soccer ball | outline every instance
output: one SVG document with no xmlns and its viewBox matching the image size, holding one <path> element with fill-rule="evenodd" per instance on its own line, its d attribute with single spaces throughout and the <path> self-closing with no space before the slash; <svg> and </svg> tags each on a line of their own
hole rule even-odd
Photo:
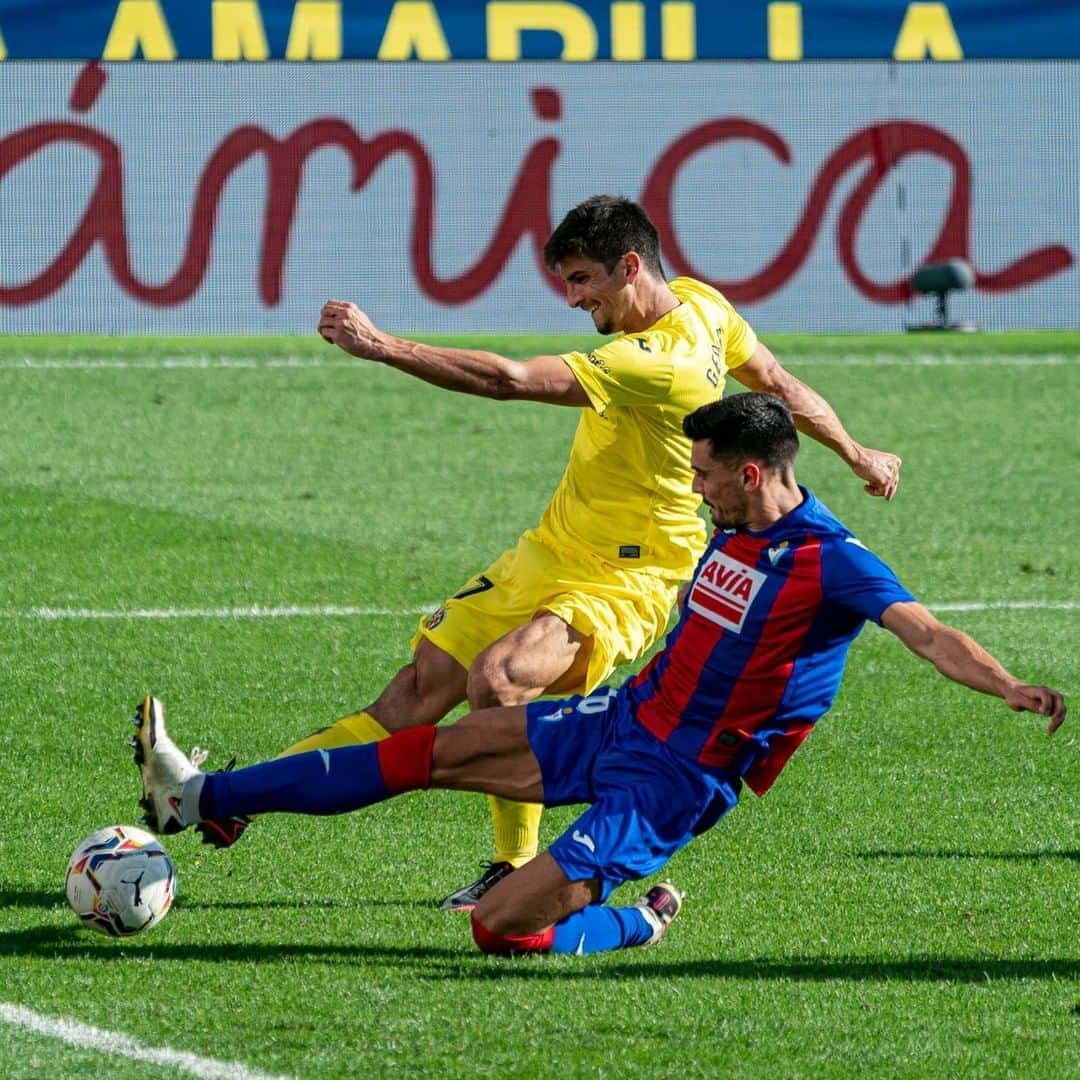
<svg viewBox="0 0 1080 1080">
<path fill-rule="evenodd" d="M 69 904 L 85 925 L 103 934 L 114 937 L 130 936 L 144 931 L 162 920 L 172 904 L 175 887 L 174 867 L 167 852 L 153 835 L 139 828 L 121 825 L 101 829 L 85 839 L 70 858 L 66 874 L 66 893 Z"/>
</svg>

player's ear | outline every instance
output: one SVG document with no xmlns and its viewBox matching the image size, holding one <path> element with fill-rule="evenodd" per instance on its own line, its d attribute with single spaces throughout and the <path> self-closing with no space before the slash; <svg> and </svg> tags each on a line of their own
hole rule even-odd
<svg viewBox="0 0 1080 1080">
<path fill-rule="evenodd" d="M 627 283 L 633 283 L 641 272 L 641 258 L 636 252 L 630 251 L 623 256 L 623 260 Z"/>
<path fill-rule="evenodd" d="M 755 462 L 749 461 L 742 464 L 741 471 L 742 481 L 744 489 L 750 491 L 756 490 L 760 486 L 763 473 L 761 466 Z"/>
</svg>

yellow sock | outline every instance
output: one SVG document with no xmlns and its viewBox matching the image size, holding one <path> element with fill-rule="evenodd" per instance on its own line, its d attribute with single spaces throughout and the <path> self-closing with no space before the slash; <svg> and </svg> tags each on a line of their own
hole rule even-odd
<svg viewBox="0 0 1080 1080">
<path fill-rule="evenodd" d="M 496 851 L 494 862 L 506 861 L 517 867 L 529 861 L 537 854 L 539 842 L 539 826 L 543 808 L 540 804 L 523 803 L 492 796 L 488 796 L 493 818 Z"/>
<path fill-rule="evenodd" d="M 334 723 L 315 732 L 284 750 L 278 757 L 284 757 L 318 749 L 330 749 L 338 747 L 376 742 L 386 738 L 390 735 L 369 712 L 360 711 L 341 718 Z"/>
</svg>

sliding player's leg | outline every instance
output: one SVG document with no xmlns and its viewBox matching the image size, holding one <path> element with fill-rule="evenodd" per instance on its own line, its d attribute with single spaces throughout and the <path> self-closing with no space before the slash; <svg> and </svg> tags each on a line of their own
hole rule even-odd
<svg viewBox="0 0 1080 1080">
<path fill-rule="evenodd" d="M 666 881 L 655 886 L 642 898 L 630 906 L 606 906 L 598 902 L 603 888 L 599 879 L 571 880 L 549 851 L 543 853 L 509 879 L 496 884 L 478 903 L 470 918 L 474 940 L 481 951 L 499 955 L 545 952 L 581 955 L 657 943 L 681 908 L 682 894 Z"/>
<path fill-rule="evenodd" d="M 428 640 L 420 638 L 411 662 L 399 671 L 372 705 L 365 709 L 346 715 L 327 727 L 322 728 L 289 747 L 278 756 L 287 757 L 309 752 L 379 742 L 393 732 L 409 726 L 435 724 L 466 697 L 466 670 L 452 657 Z M 231 847 L 254 820 L 250 815 L 239 814 L 223 817 L 210 817 L 196 825 L 205 842 L 219 848 Z"/>
<path fill-rule="evenodd" d="M 625 697 L 604 687 L 589 697 L 531 704 L 526 709 L 529 743 L 540 766 L 546 805 L 593 803 L 541 856 L 492 888 L 473 911 L 474 938 L 483 950 L 500 953 L 546 951 L 584 954 L 659 942 L 681 907 L 682 895 L 667 882 L 655 886 L 635 904 L 624 907 L 603 904 L 621 883 L 654 875 L 686 844 L 713 825 L 737 803 L 741 783 L 737 776 L 710 775 L 653 737 L 628 714 Z"/>
<path fill-rule="evenodd" d="M 437 730 L 426 725 L 404 729 L 377 743 L 311 751 L 224 773 L 203 773 L 178 749 L 166 732 L 163 705 L 147 696 L 136 711 L 135 759 L 140 771 L 147 822 L 155 832 L 175 833 L 204 819 L 272 812 L 335 814 L 357 809 L 405 792 L 433 786 L 536 799 L 542 796 L 539 767 L 528 743 L 523 708 L 491 709 L 466 717 L 458 724 Z"/>
</svg>

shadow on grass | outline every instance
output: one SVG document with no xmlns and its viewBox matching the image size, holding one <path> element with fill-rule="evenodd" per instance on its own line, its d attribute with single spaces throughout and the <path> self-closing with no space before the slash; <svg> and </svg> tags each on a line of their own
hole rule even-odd
<svg viewBox="0 0 1080 1080">
<path fill-rule="evenodd" d="M 62 890 L 55 889 L 49 890 L 10 888 L 0 887 L 0 908 L 51 908 L 59 904 L 65 903 L 65 896 Z"/>
<path fill-rule="evenodd" d="M 290 900 L 216 901 L 192 901 L 185 899 L 176 903 L 176 910 L 266 910 L 281 909 L 301 911 L 311 909 L 355 909 L 358 903 L 356 899 L 324 899 L 315 900 L 296 899 Z M 435 910 L 435 904 L 431 901 L 416 900 L 410 901 L 363 898 L 361 902 L 365 908 L 391 908 L 398 909 Z"/>
<path fill-rule="evenodd" d="M 981 983 L 1011 980 L 1059 980 L 1080 977 L 1080 959 L 1014 959 L 917 956 L 900 959 L 852 957 L 811 957 L 652 961 L 630 964 L 612 958 L 593 957 L 579 965 L 534 956 L 511 959 L 488 958 L 471 950 L 464 939 L 460 948 L 329 943 L 301 943 L 169 944 L 145 939 L 112 941 L 89 939 L 86 932 L 75 926 L 68 928 L 37 928 L 0 934 L 0 955 L 35 955 L 58 959 L 82 959 L 110 962 L 131 960 L 272 963 L 305 959 L 313 962 L 383 964 L 391 968 L 412 965 L 411 976 L 440 981 L 469 979 L 483 981 L 516 978 L 568 981 L 605 981 L 618 978 L 660 977 L 818 982 L 914 982 Z"/>
<path fill-rule="evenodd" d="M 130 960 L 232 962 L 242 963 L 304 960 L 371 963 L 383 960 L 389 966 L 407 961 L 450 961 L 459 967 L 469 956 L 464 950 L 417 946 L 388 947 L 326 943 L 264 943 L 240 942 L 232 944 L 163 944 L 148 937 L 110 939 L 88 932 L 74 924 L 69 927 L 38 927 L 17 931 L 0 933 L 0 955 L 46 956 L 52 959 L 85 959 L 110 962 Z"/>
<path fill-rule="evenodd" d="M 269 899 L 253 901 L 190 901 L 186 899 L 177 902 L 175 910 L 260 910 L 353 909 L 357 901 L 348 899 L 307 899 L 297 898 L 288 900 Z M 35 908 L 50 909 L 66 903 L 64 890 L 25 889 L 0 886 L 0 908 Z M 416 900 L 410 901 L 365 898 L 362 902 L 366 908 L 380 907 L 405 909 L 434 910 L 435 906 L 431 901 Z"/>
<path fill-rule="evenodd" d="M 924 850 L 896 850 L 881 849 L 853 852 L 854 857 L 869 859 L 954 859 L 1029 862 L 1038 862 L 1056 859 L 1071 861 L 1080 861 L 1080 850 L 1072 849 L 1048 849 L 1019 852 L 985 852 L 948 849 Z"/>
</svg>

